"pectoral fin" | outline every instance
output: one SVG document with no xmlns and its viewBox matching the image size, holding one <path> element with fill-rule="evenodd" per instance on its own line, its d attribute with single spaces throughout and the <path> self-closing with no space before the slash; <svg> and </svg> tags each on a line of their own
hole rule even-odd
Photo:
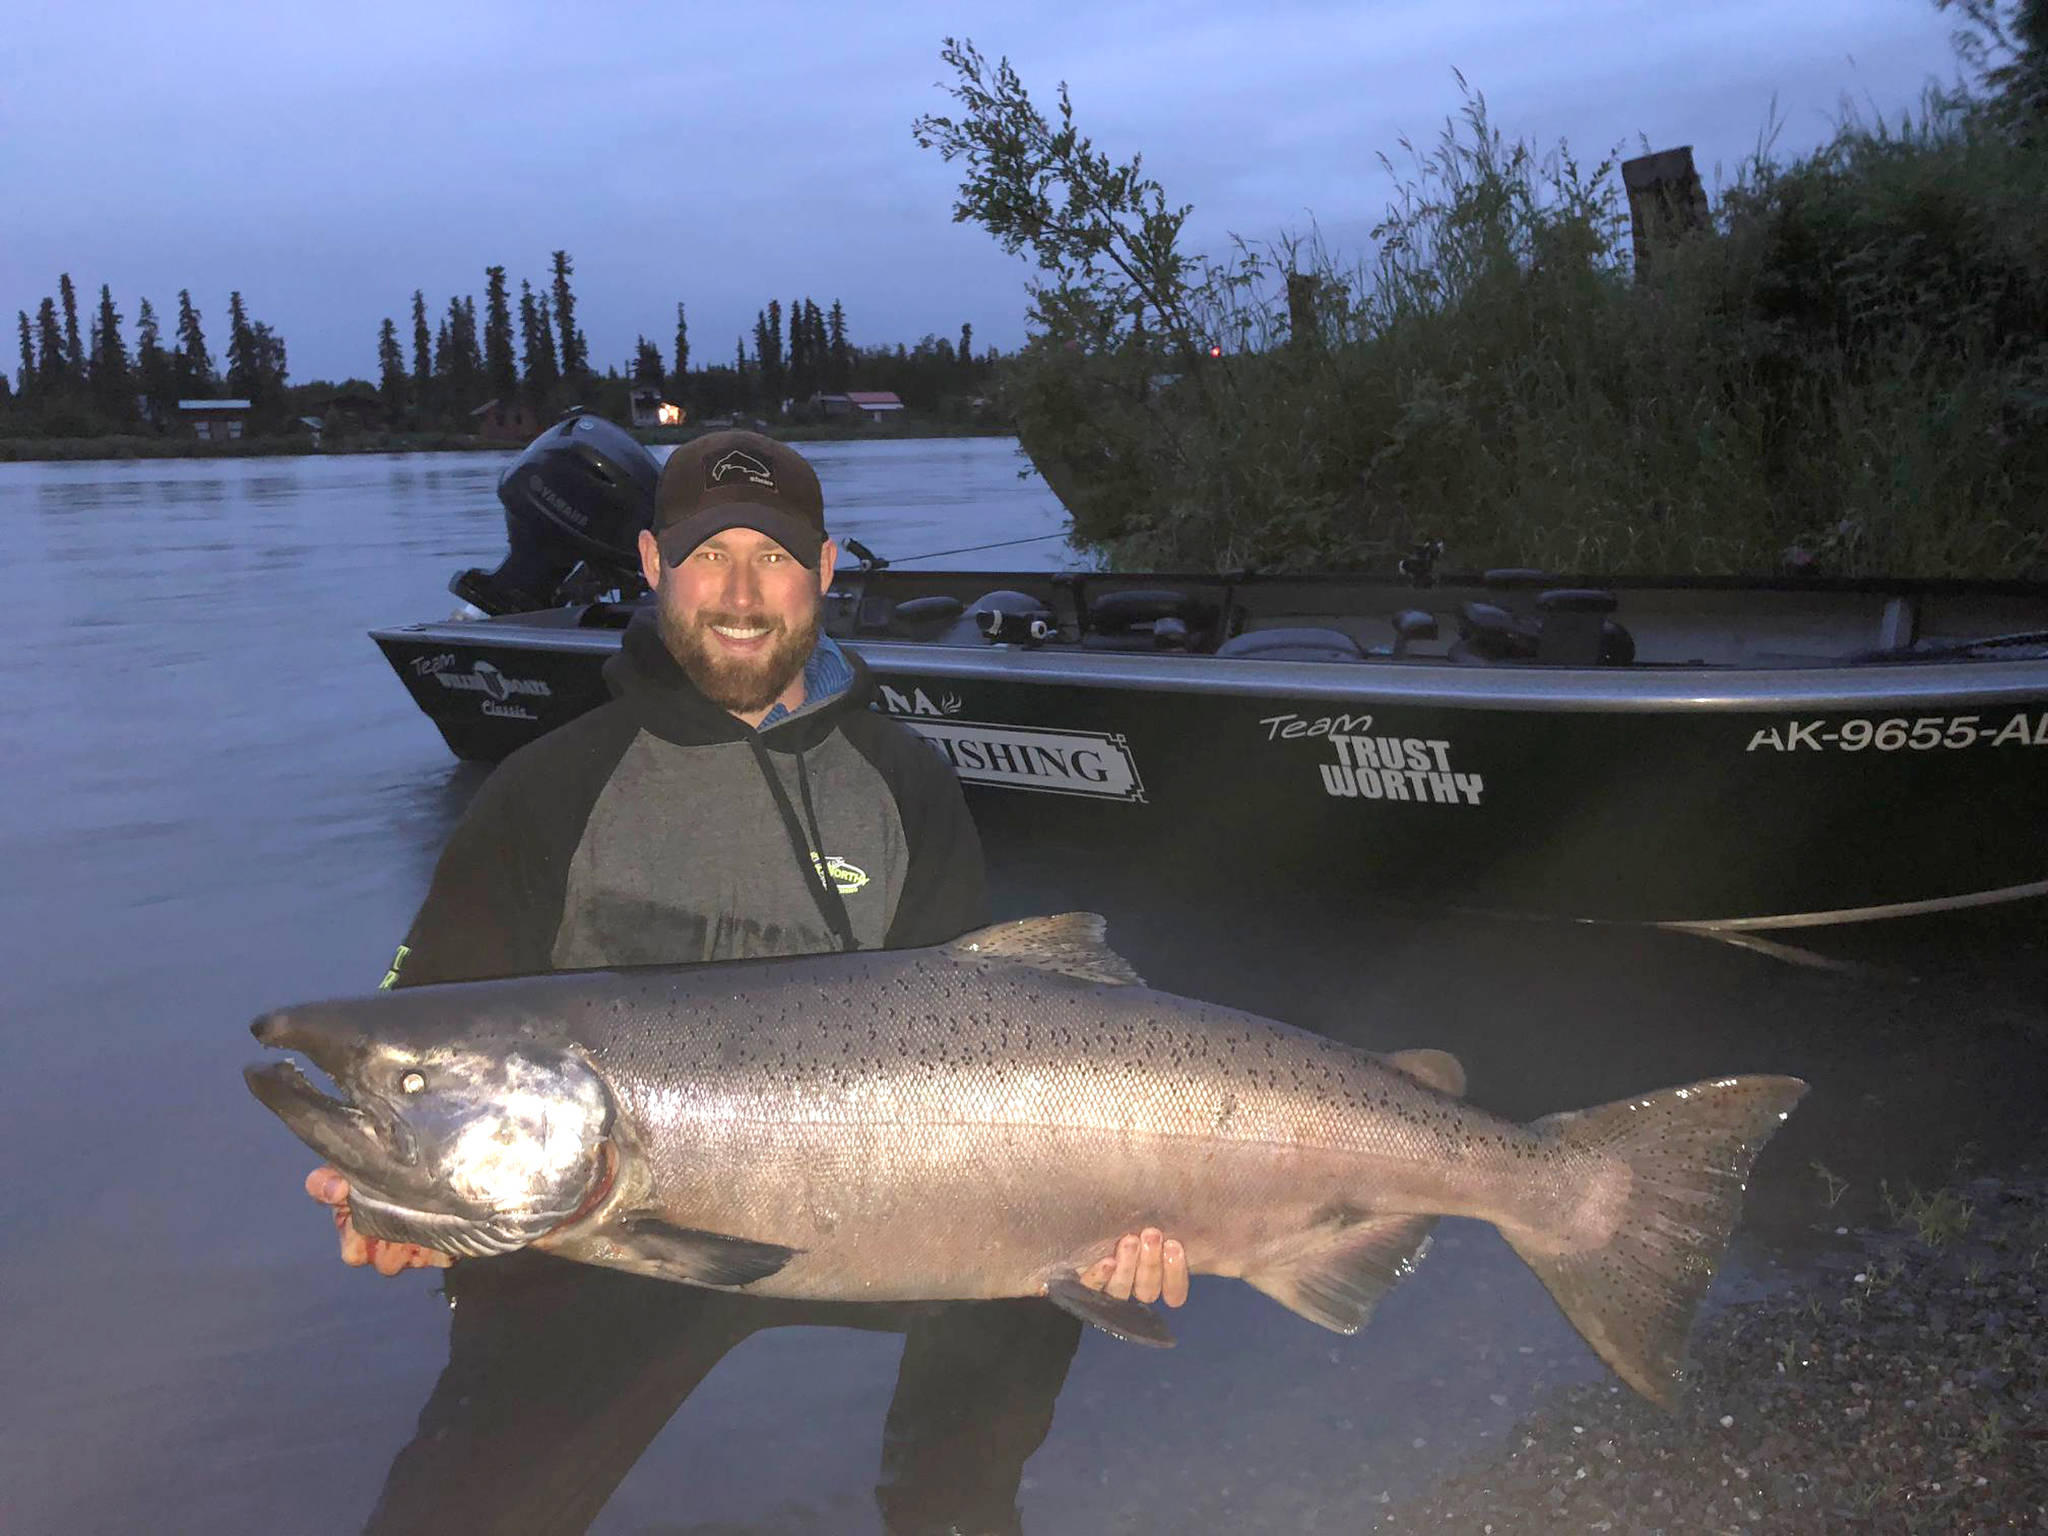
<svg viewBox="0 0 2048 1536">
<path fill-rule="evenodd" d="M 1402 1215 L 1350 1221 L 1333 1232 L 1323 1229 L 1304 1250 L 1244 1276 L 1247 1282 L 1298 1314 L 1338 1333 L 1353 1334 L 1365 1324 L 1378 1300 L 1411 1270 L 1424 1253 L 1435 1216 Z"/>
<path fill-rule="evenodd" d="M 680 1279 L 707 1286 L 740 1287 L 767 1277 L 782 1269 L 801 1250 L 707 1231 L 682 1228 L 652 1216 L 629 1216 L 619 1223 L 613 1238 L 619 1248 Z"/>
<path fill-rule="evenodd" d="M 1161 1348 L 1172 1347 L 1175 1341 L 1163 1320 L 1151 1307 L 1132 1299 L 1117 1299 L 1086 1286 L 1075 1276 L 1066 1275 L 1049 1282 L 1046 1298 L 1073 1315 L 1121 1340 Z"/>
</svg>

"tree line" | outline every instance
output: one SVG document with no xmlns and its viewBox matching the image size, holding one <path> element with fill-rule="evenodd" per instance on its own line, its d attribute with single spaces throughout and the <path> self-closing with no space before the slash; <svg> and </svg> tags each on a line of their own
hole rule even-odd
<svg viewBox="0 0 2048 1536">
<path fill-rule="evenodd" d="M 136 348 L 131 355 L 109 285 L 101 284 L 98 304 L 82 336 L 77 291 L 68 273 L 60 275 L 57 295 L 42 298 L 33 322 L 26 311 L 17 311 L 19 362 L 13 386 L 0 371 L 0 408 L 51 435 L 77 435 L 167 424 L 174 419 L 177 400 L 227 395 L 250 400 L 253 415 L 282 415 L 288 378 L 285 342 L 269 325 L 252 319 L 238 289 L 229 295 L 229 335 L 224 372 L 217 367 L 189 290 L 179 290 L 175 335 L 167 345 L 156 311 L 147 297 L 139 305 Z"/>
<path fill-rule="evenodd" d="M 677 302 L 672 350 L 642 334 L 629 360 L 597 371 L 577 315 L 573 258 L 558 249 L 540 286 L 522 277 L 515 302 L 506 266 L 487 266 L 481 310 L 474 294 L 453 294 L 435 314 L 421 288 L 412 292 L 409 338 L 394 315 L 382 318 L 375 337 L 375 377 L 290 386 L 283 337 L 249 315 L 239 290 L 229 295 L 229 340 L 222 368 L 217 366 L 189 290 L 180 290 L 174 335 L 165 338 L 152 302 L 141 300 L 132 354 L 109 286 L 101 285 L 99 306 L 82 330 L 75 285 L 67 272 L 35 313 L 18 312 L 20 361 L 12 384 L 0 371 L 0 432 L 82 436 L 164 429 L 175 422 L 177 401 L 224 397 L 249 400 L 251 435 L 281 430 L 296 414 L 321 412 L 337 396 L 355 397 L 357 419 L 372 410 L 393 433 L 467 433 L 487 403 L 544 422 L 577 405 L 624 419 L 633 389 L 651 387 L 698 418 L 748 415 L 770 421 L 817 415 L 813 397 L 857 390 L 891 391 L 918 414 L 964 420 L 989 393 L 998 353 L 974 351 L 971 325 L 963 324 L 957 341 L 929 334 L 913 346 L 856 346 L 841 301 L 771 300 L 757 312 L 751 337 L 738 336 L 730 360 L 693 365 L 686 306 Z"/>
</svg>

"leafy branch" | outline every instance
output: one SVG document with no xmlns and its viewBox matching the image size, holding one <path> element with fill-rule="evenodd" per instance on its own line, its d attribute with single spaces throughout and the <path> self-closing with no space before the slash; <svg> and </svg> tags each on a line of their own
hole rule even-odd
<svg viewBox="0 0 2048 1536">
<path fill-rule="evenodd" d="M 921 115 L 911 126 L 918 145 L 967 166 L 953 219 L 981 225 L 1012 255 L 1029 255 L 1052 280 L 1031 284 L 1035 321 L 1056 339 L 1101 348 L 1157 331 L 1191 372 L 1206 358 L 1206 342 L 1196 309 L 1210 282 L 1207 269 L 1178 246 L 1190 205 L 1169 206 L 1159 183 L 1143 174 L 1141 155 L 1118 165 L 1077 131 L 1066 84 L 1058 86 L 1057 127 L 1037 108 L 1006 57 L 992 68 L 969 40 L 946 38 L 941 56 L 957 78 L 946 90 L 961 105 L 960 117 Z"/>
</svg>

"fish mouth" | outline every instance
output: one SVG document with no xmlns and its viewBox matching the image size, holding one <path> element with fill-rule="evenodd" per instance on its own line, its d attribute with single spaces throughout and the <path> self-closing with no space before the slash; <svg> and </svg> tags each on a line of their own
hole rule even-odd
<svg viewBox="0 0 2048 1536">
<path fill-rule="evenodd" d="M 309 1147 L 354 1179 L 372 1169 L 396 1160 L 373 1118 L 351 1100 L 327 1096 L 308 1079 L 296 1061 L 286 1059 L 245 1066 L 243 1076 L 253 1095 Z"/>
<path fill-rule="evenodd" d="M 362 1059 L 360 1045 L 314 1019 L 279 1011 L 261 1016 L 251 1026 L 251 1034 L 264 1046 L 303 1054 L 335 1087 L 331 1095 L 316 1087 L 294 1059 L 269 1061 L 245 1066 L 244 1078 L 254 1096 L 282 1120 L 295 1135 L 356 1182 L 380 1168 L 411 1167 L 419 1161 L 416 1139 L 402 1120 L 374 1101 L 359 1102 L 347 1087 L 351 1067 Z"/>
</svg>

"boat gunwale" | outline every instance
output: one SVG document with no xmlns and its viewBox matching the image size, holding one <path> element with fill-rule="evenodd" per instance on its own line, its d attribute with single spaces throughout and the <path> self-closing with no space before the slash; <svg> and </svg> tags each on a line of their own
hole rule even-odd
<svg viewBox="0 0 2048 1536">
<path fill-rule="evenodd" d="M 1996 704 L 2048 697 L 2048 656 L 1937 661 L 1910 659 L 1777 667 L 1654 665 L 1597 668 L 1465 663 L 1430 657 L 1329 661 L 982 645 L 860 638 L 842 641 L 884 673 L 912 672 L 948 679 L 1202 695 L 1344 700 L 1366 698 L 1434 707 L 1567 712 L 1752 712 L 1762 709 L 1871 710 L 1941 701 L 1948 713 L 1965 704 Z M 620 630 L 519 622 L 524 614 L 489 619 L 444 621 L 371 630 L 377 642 L 444 644 L 534 651 L 612 653 L 620 644 Z"/>
</svg>

